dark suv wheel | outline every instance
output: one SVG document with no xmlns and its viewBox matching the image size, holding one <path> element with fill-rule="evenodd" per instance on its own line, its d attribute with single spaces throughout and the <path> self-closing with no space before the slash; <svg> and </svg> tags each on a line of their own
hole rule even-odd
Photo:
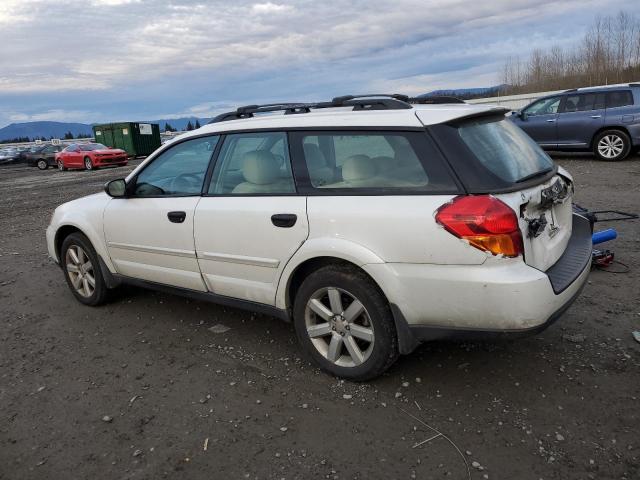
<svg viewBox="0 0 640 480">
<path fill-rule="evenodd" d="M 313 272 L 303 282 L 296 294 L 293 313 L 296 333 L 304 349 L 314 361 L 324 370 L 337 376 L 358 381 L 368 380 L 382 374 L 398 357 L 397 335 L 391 311 L 387 301 L 380 289 L 362 272 L 356 269 L 339 265 L 330 265 Z"/>
<path fill-rule="evenodd" d="M 610 161 L 620 161 L 627 157 L 631 149 L 631 142 L 629 136 L 624 132 L 620 130 L 606 130 L 601 132 L 594 138 L 593 147 L 594 153 L 599 160 Z"/>
</svg>

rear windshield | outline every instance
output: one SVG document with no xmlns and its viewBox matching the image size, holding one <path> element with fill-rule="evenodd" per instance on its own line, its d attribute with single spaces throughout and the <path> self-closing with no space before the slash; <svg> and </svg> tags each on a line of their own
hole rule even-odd
<svg viewBox="0 0 640 480">
<path fill-rule="evenodd" d="M 508 183 L 518 183 L 546 173 L 554 169 L 554 163 L 546 153 L 523 131 L 509 120 L 479 119 L 461 125 L 458 129 L 459 135 L 468 148 L 472 151 L 483 166 L 500 179 Z"/>
</svg>

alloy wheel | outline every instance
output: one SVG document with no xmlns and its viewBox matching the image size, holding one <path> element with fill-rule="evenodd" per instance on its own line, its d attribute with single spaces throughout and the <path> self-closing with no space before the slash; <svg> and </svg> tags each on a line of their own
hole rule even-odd
<svg viewBox="0 0 640 480">
<path fill-rule="evenodd" d="M 39 160 L 37 164 L 37 165 L 40 170 L 45 170 L 47 167 L 48 166 L 46 161 L 44 160 Z"/>
<path fill-rule="evenodd" d="M 72 245 L 67 249 L 65 257 L 66 269 L 72 284 L 77 293 L 83 297 L 87 298 L 92 296 L 95 290 L 96 284 L 94 270 L 92 263 L 85 251 L 79 245 Z"/>
<path fill-rule="evenodd" d="M 372 353 L 375 339 L 373 326 L 370 317 L 363 304 L 353 295 L 345 290 L 334 287 L 327 287 L 317 290 L 308 300 L 305 310 L 305 323 L 307 333 L 313 345 L 323 357 L 337 366 L 346 367 L 357 367 L 366 361 Z"/>
<path fill-rule="evenodd" d="M 91 162 L 90 158 L 86 157 L 84 163 L 85 163 L 85 167 L 87 170 L 91 170 L 93 167 L 92 163 Z"/>
<path fill-rule="evenodd" d="M 57 163 L 59 171 L 64 171 L 64 165 L 62 161 L 60 160 L 59 159 Z"/>
<path fill-rule="evenodd" d="M 618 157 L 623 152 L 624 148 L 624 140 L 620 136 L 613 134 L 603 136 L 598 143 L 597 147 L 598 151 L 602 157 L 606 158 L 611 159 Z"/>
</svg>

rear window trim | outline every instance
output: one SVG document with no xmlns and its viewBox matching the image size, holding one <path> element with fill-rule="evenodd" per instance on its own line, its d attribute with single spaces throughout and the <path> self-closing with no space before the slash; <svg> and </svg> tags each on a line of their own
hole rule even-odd
<svg viewBox="0 0 640 480">
<path fill-rule="evenodd" d="M 366 127 L 350 126 L 348 127 L 311 127 L 288 129 L 290 155 L 295 181 L 300 195 L 309 196 L 353 197 L 366 196 L 443 196 L 460 195 L 466 193 L 464 187 L 437 143 L 428 134 L 425 127 Z M 318 188 L 313 186 L 310 179 L 302 146 L 302 137 L 316 132 L 339 132 L 355 135 L 368 132 L 383 135 L 388 132 L 399 133 L 422 133 L 433 144 L 434 150 L 436 150 L 444 168 L 457 188 L 451 190 L 431 191 L 420 189 L 386 187 L 364 188 Z"/>
</svg>

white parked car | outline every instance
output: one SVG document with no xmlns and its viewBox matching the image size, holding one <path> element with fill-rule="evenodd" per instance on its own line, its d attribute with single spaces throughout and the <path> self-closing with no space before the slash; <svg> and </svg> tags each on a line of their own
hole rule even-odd
<svg viewBox="0 0 640 480">
<path fill-rule="evenodd" d="M 410 353 L 421 341 L 452 336 L 518 335 L 541 331 L 564 312 L 580 292 L 590 271 L 591 224 L 572 210 L 573 183 L 569 174 L 557 165 L 497 107 L 461 104 L 416 104 L 404 96 L 339 97 L 330 102 L 245 107 L 220 116 L 206 126 L 183 135 L 155 152 L 126 178 L 109 182 L 104 191 L 57 207 L 46 233 L 50 256 L 61 265 L 72 294 L 85 305 L 100 305 L 119 283 L 140 285 L 266 313 L 292 321 L 304 349 L 323 370 L 358 381 L 381 375 L 400 354 Z"/>
</svg>

